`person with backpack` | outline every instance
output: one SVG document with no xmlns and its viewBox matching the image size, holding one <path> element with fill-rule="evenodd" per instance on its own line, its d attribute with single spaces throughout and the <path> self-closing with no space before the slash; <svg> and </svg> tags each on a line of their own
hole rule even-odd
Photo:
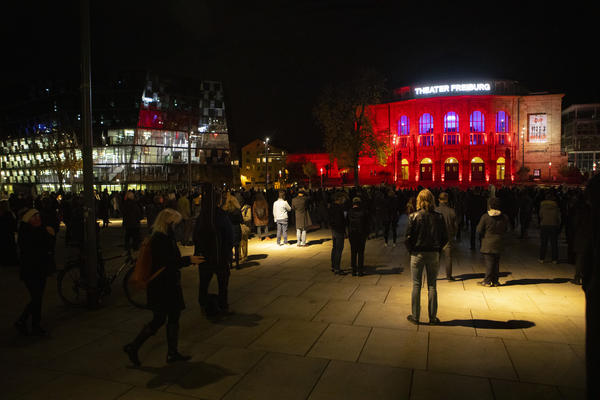
<svg viewBox="0 0 600 400">
<path fill-rule="evenodd" d="M 268 239 L 268 224 L 269 220 L 268 209 L 268 204 L 263 194 L 260 191 L 256 196 L 256 198 L 252 206 L 252 212 L 254 223 L 257 228 L 257 233 L 261 241 L 265 239 L 263 235 L 267 235 Z"/>
<path fill-rule="evenodd" d="M 279 191 L 279 196 L 278 200 L 274 202 L 273 207 L 273 216 L 275 221 L 277 225 L 277 245 L 288 245 L 288 237 L 287 233 L 288 223 L 288 212 L 291 211 L 291 207 L 285 199 L 285 191 Z M 283 235 L 283 244 L 280 242 Z"/>
<path fill-rule="evenodd" d="M 348 218 L 348 233 L 351 251 L 351 260 L 352 276 L 363 276 L 364 257 L 364 253 L 366 242 L 369 232 L 369 223 L 370 219 L 369 214 L 366 210 L 362 208 L 360 197 L 354 197 L 352 201 L 352 207 L 348 213 L 347 220 Z"/>
<path fill-rule="evenodd" d="M 480 251 L 484 258 L 486 268 L 485 279 L 477 283 L 482 286 L 491 287 L 499 286 L 499 262 L 504 240 L 509 228 L 509 220 L 507 216 L 500 211 L 501 207 L 501 202 L 499 198 L 491 197 L 488 201 L 488 211 L 481 218 L 476 229 L 477 233 L 481 238 L 481 247 Z"/>
<path fill-rule="evenodd" d="M 154 220 L 152 235 L 144 244 L 141 249 L 139 258 L 146 260 L 151 264 L 147 265 L 136 264 L 136 274 L 140 269 L 147 270 L 146 275 L 148 308 L 153 311 L 153 319 L 145 325 L 133 341 L 125 345 L 123 349 L 134 366 L 139 367 L 141 363 L 138 356 L 138 352 L 143 343 L 157 332 L 160 327 L 166 323 L 166 331 L 168 351 L 166 361 L 168 363 L 188 360 L 192 357 L 180 354 L 178 350 L 179 322 L 180 315 L 185 306 L 181 282 L 181 274 L 180 269 L 191 264 L 199 264 L 205 259 L 199 255 L 182 257 L 176 242 L 174 228 L 182 219 L 181 214 L 172 209 L 163 209 Z"/>
</svg>

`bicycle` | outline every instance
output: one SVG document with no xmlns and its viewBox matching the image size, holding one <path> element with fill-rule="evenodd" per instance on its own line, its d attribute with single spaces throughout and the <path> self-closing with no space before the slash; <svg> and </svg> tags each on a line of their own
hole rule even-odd
<svg viewBox="0 0 600 400">
<path fill-rule="evenodd" d="M 145 292 L 134 286 L 129 284 L 131 275 L 133 273 L 135 265 L 135 260 L 129 253 L 126 257 L 125 261 L 113 274 L 107 275 L 105 271 L 105 262 L 112 261 L 122 256 L 117 256 L 104 259 L 98 250 L 98 264 L 97 268 L 98 274 L 97 288 L 100 301 L 105 297 L 111 294 L 113 282 L 119 277 L 123 275 L 122 285 L 127 299 L 131 304 L 138 308 L 147 309 Z M 57 276 L 57 285 L 59 296 L 64 303 L 69 306 L 78 306 L 85 305 L 87 301 L 87 293 L 89 288 L 85 274 L 85 265 L 83 259 L 79 259 L 66 265 L 64 269 L 60 271 Z"/>
</svg>

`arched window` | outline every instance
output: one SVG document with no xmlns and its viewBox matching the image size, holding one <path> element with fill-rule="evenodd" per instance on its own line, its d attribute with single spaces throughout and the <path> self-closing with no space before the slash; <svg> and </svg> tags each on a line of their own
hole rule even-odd
<svg viewBox="0 0 600 400">
<path fill-rule="evenodd" d="M 480 133 L 484 132 L 484 114 L 480 111 L 474 111 L 470 116 L 470 132 L 473 133 Z"/>
<path fill-rule="evenodd" d="M 504 111 L 498 111 L 496 115 L 496 132 L 499 133 L 509 133 L 510 131 L 510 118 L 509 114 Z"/>
<path fill-rule="evenodd" d="M 432 134 L 433 132 L 433 118 L 430 113 L 425 113 L 420 117 L 419 122 L 419 134 Z"/>
<path fill-rule="evenodd" d="M 444 133 L 454 133 L 459 132 L 459 123 L 458 114 L 454 112 L 449 112 L 445 114 L 444 119 Z"/>
<path fill-rule="evenodd" d="M 404 115 L 405 116 L 401 116 L 398 122 L 398 135 L 409 135 L 409 121 L 408 117 Z"/>
</svg>

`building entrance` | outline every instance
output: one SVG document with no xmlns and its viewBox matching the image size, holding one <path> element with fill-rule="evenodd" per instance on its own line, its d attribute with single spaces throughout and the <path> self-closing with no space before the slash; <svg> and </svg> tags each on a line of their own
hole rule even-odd
<svg viewBox="0 0 600 400">
<path fill-rule="evenodd" d="M 431 159 L 427 158 L 421 161 L 420 166 L 420 180 L 423 181 L 431 181 L 433 177 L 433 165 Z"/>
<path fill-rule="evenodd" d="M 474 181 L 484 181 L 485 179 L 485 165 L 482 159 L 478 157 L 476 157 L 472 159 L 471 164 L 471 180 Z"/>
<path fill-rule="evenodd" d="M 457 181 L 459 178 L 459 165 L 457 159 L 453 158 L 449 158 L 445 161 L 444 168 L 444 180 L 447 181 Z"/>
</svg>

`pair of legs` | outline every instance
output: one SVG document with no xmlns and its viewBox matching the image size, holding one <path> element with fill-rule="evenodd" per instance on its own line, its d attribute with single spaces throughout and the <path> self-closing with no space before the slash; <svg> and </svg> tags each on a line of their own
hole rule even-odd
<svg viewBox="0 0 600 400">
<path fill-rule="evenodd" d="M 551 256 L 553 262 L 558 261 L 558 238 L 559 226 L 541 226 L 540 231 L 541 244 L 540 247 L 540 260 L 544 260 L 545 258 L 548 242 L 550 242 L 551 248 Z"/>
<path fill-rule="evenodd" d="M 484 261 L 486 268 L 485 277 L 483 281 L 484 284 L 488 284 L 499 285 L 499 264 L 500 254 L 483 253 Z"/>
<path fill-rule="evenodd" d="M 412 310 L 412 316 L 414 320 L 418 322 L 420 318 L 420 311 L 421 289 L 424 269 L 427 277 L 428 295 L 428 313 L 430 322 L 435 322 L 437 317 L 437 291 L 436 282 L 439 270 L 439 252 L 419 252 L 411 254 L 410 261 L 413 285 L 411 298 Z"/>
<path fill-rule="evenodd" d="M 333 245 L 331 255 L 331 266 L 332 270 L 336 273 L 340 273 L 340 267 L 343 249 L 344 247 L 344 239 L 345 233 L 333 230 L 332 231 L 332 239 Z"/>
<path fill-rule="evenodd" d="M 305 246 L 306 244 L 306 229 L 304 228 L 298 228 L 296 229 L 297 235 L 297 245 L 300 246 Z"/>
<path fill-rule="evenodd" d="M 364 253 L 366 241 L 366 235 L 359 233 L 350 233 L 349 238 L 351 249 L 351 266 L 353 274 L 362 274 L 364 263 Z"/>
<path fill-rule="evenodd" d="M 141 238 L 140 227 L 125 228 L 124 242 L 124 246 L 125 250 L 129 253 L 133 250 L 138 250 L 140 246 L 141 242 Z"/>
<path fill-rule="evenodd" d="M 228 288 L 229 278 L 231 273 L 229 267 L 220 267 L 216 268 L 212 267 L 199 267 L 199 295 L 198 302 L 206 311 L 208 295 L 208 288 L 213 275 L 216 275 L 218 284 L 218 296 L 219 306 L 221 310 L 226 311 L 228 310 Z"/>
<path fill-rule="evenodd" d="M 267 225 L 259 226 L 257 224 L 256 229 L 257 227 L 257 233 L 261 241 L 262 240 L 263 240 L 265 235 L 269 234 L 268 233 L 268 229 Z"/>
<path fill-rule="evenodd" d="M 453 246 L 452 239 L 450 239 L 446 245 L 442 250 L 441 255 L 445 269 L 447 279 L 452 279 L 452 258 Z"/>
<path fill-rule="evenodd" d="M 179 324 L 180 310 L 166 311 L 156 309 L 153 313 L 153 318 L 149 323 L 145 325 L 133 341 L 125 346 L 124 350 L 128 355 L 132 363 L 137 367 L 141 364 L 138 358 L 137 352 L 145 341 L 156 333 L 158 329 L 166 323 L 166 332 L 168 349 L 167 358 L 167 362 L 190 360 L 190 357 L 182 356 L 178 351 Z"/>
<path fill-rule="evenodd" d="M 281 242 L 281 238 L 283 237 L 283 242 L 284 244 L 288 244 L 288 237 L 287 233 L 288 225 L 288 220 L 286 219 L 284 220 L 277 220 L 277 242 L 278 246 Z"/>
<path fill-rule="evenodd" d="M 398 219 L 390 219 L 388 220 L 384 220 L 383 223 L 383 231 L 384 239 L 386 244 L 388 243 L 389 231 L 391 230 L 392 234 L 393 244 L 396 244 L 397 236 L 397 229 Z"/>
<path fill-rule="evenodd" d="M 41 319 L 42 301 L 46 283 L 46 278 L 42 279 L 29 279 L 24 281 L 26 287 L 30 296 L 30 301 L 24 309 L 16 324 L 17 328 L 24 334 L 28 333 L 27 330 L 28 319 L 31 317 L 31 321 L 32 333 L 36 334 L 44 332 L 40 325 Z"/>
<path fill-rule="evenodd" d="M 242 262 L 245 261 L 248 255 L 248 239 L 246 236 L 242 235 L 242 236 L 239 247 L 240 249 L 241 258 Z"/>
</svg>

